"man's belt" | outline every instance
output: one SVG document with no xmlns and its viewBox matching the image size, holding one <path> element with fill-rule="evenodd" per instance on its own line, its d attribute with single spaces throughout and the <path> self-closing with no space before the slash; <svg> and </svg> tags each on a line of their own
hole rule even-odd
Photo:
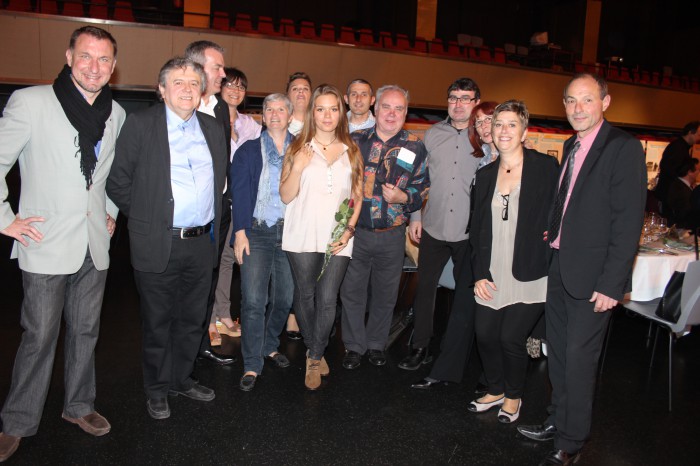
<svg viewBox="0 0 700 466">
<path fill-rule="evenodd" d="M 188 239 L 198 237 L 202 235 L 210 232 L 213 222 L 208 223 L 208 224 L 201 226 L 180 228 L 176 227 L 172 227 L 172 234 L 174 237 L 178 237 L 182 239 Z"/>
</svg>

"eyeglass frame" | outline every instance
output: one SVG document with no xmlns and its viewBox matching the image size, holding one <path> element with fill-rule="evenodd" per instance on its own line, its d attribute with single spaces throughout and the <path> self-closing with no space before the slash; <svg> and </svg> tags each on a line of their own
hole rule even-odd
<svg viewBox="0 0 700 466">
<path fill-rule="evenodd" d="M 502 219 L 504 221 L 508 221 L 508 216 L 509 198 L 510 194 L 505 194 L 507 195 L 501 195 L 502 200 L 503 204 Z"/>
<path fill-rule="evenodd" d="M 235 84 L 235 81 L 228 81 L 223 84 L 226 88 L 234 90 L 234 89 L 239 91 L 240 92 L 246 92 L 248 88 L 239 84 Z"/>
<path fill-rule="evenodd" d="M 477 100 L 477 97 L 470 97 L 465 95 L 459 97 L 452 95 L 447 97 L 447 102 L 450 104 L 455 104 L 459 101 L 461 104 L 466 105 Z"/>
<path fill-rule="evenodd" d="M 474 125 L 475 128 L 480 128 L 484 124 L 488 122 L 490 124 L 491 124 L 493 120 L 493 116 L 487 116 L 482 120 L 475 120 Z"/>
</svg>

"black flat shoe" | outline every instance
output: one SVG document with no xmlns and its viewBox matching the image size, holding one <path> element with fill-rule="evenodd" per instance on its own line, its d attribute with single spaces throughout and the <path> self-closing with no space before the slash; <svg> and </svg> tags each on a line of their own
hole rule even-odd
<svg viewBox="0 0 700 466">
<path fill-rule="evenodd" d="M 285 368 L 289 367 L 290 363 L 290 362 L 286 356 L 278 352 L 279 353 L 275 353 L 273 356 L 267 355 L 269 356 L 265 356 L 265 359 L 273 363 L 278 367 L 281 368 Z"/>
<path fill-rule="evenodd" d="M 212 401 L 215 397 L 215 391 L 198 383 L 194 383 L 189 389 L 185 390 L 169 390 L 169 396 L 176 396 L 181 395 L 186 397 L 192 399 L 199 401 Z"/>
<path fill-rule="evenodd" d="M 424 378 L 424 379 L 412 384 L 410 388 L 424 390 L 428 390 L 435 386 L 445 386 L 449 383 L 437 380 L 433 381 L 432 379 L 428 381 L 428 378 Z"/>
<path fill-rule="evenodd" d="M 234 356 L 223 355 L 210 350 L 199 351 L 198 358 L 205 359 L 220 365 L 228 365 L 233 363 L 237 361 L 237 358 Z"/>
<path fill-rule="evenodd" d="M 545 424 L 543 425 L 521 425 L 517 427 L 518 432 L 524 436 L 530 439 L 538 441 L 545 441 L 552 440 L 555 436 L 557 430 L 555 426 L 550 424 Z"/>
<path fill-rule="evenodd" d="M 302 338 L 302 336 L 300 332 L 298 331 L 292 331 L 288 330 L 286 331 L 287 337 L 291 340 L 301 340 Z"/>
<path fill-rule="evenodd" d="M 252 391 L 255 385 L 257 377 L 256 375 L 249 375 L 251 374 L 242 376 L 239 382 L 239 389 L 247 392 Z"/>
<path fill-rule="evenodd" d="M 417 370 L 420 366 L 425 364 L 429 364 L 433 359 L 429 352 L 428 348 L 420 348 L 416 349 L 413 349 L 410 354 L 403 359 L 398 365 L 399 369 L 410 370 Z"/>
<path fill-rule="evenodd" d="M 539 464 L 539 466 L 549 466 L 556 465 L 567 466 L 575 464 L 579 461 L 580 457 L 580 451 L 573 453 L 569 453 L 565 451 L 561 450 L 553 450 L 547 454 L 543 460 Z"/>
<path fill-rule="evenodd" d="M 387 361 L 385 353 L 383 350 L 379 350 L 369 349 L 368 352 L 368 359 L 370 363 L 376 366 L 381 366 L 385 365 Z"/>
<path fill-rule="evenodd" d="M 361 356 L 358 352 L 347 350 L 342 362 L 342 366 L 346 369 L 350 370 L 355 369 L 360 365 L 361 360 Z"/>
<path fill-rule="evenodd" d="M 167 398 L 155 398 L 147 400 L 147 410 L 150 416 L 154 419 L 159 420 L 169 418 L 171 413 L 169 407 L 168 403 Z"/>
</svg>

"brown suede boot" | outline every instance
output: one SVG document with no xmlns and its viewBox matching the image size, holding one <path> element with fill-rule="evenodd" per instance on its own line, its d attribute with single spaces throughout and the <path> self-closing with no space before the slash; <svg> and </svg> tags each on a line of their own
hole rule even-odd
<svg viewBox="0 0 700 466">
<path fill-rule="evenodd" d="M 321 364 L 320 360 L 307 359 L 306 371 L 305 380 L 305 386 L 310 390 L 315 390 L 319 388 L 321 384 L 321 380 L 320 369 Z"/>
<path fill-rule="evenodd" d="M 322 377 L 326 377 L 329 375 L 330 371 L 329 367 L 325 359 L 325 357 L 322 357 L 320 361 L 320 376 Z"/>
</svg>

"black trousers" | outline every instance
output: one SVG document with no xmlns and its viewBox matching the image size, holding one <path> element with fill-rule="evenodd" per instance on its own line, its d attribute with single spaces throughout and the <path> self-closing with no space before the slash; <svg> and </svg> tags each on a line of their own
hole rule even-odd
<svg viewBox="0 0 700 466">
<path fill-rule="evenodd" d="M 593 311 L 594 304 L 587 299 L 576 299 L 567 292 L 562 284 L 558 251 L 554 252 L 549 272 L 547 298 L 545 311 L 549 374 L 552 387 L 552 406 L 547 410 L 550 414 L 547 422 L 556 426 L 557 432 L 554 441 L 555 448 L 572 453 L 582 448 L 590 432 L 593 400 L 598 364 L 606 330 L 612 311 L 597 313 Z"/>
<path fill-rule="evenodd" d="M 476 306 L 476 333 L 477 343 L 488 387 L 488 393 L 494 395 L 504 393 L 508 399 L 520 399 L 523 393 L 529 360 L 526 348 L 526 341 L 532 330 L 544 311 L 544 303 L 525 304 L 520 302 L 499 309 L 495 309 L 478 304 Z"/>
<path fill-rule="evenodd" d="M 205 319 L 202 323 L 202 332 L 200 342 L 200 352 L 212 349 L 209 336 L 208 329 L 211 319 L 215 298 L 215 294 L 218 282 L 219 270 L 219 265 L 223 251 L 226 246 L 226 240 L 231 222 L 231 199 L 229 190 L 227 189 L 222 198 L 222 217 L 219 232 L 217 262 L 214 266 L 211 283 L 211 286 L 206 304 L 206 312 Z M 238 269 L 237 273 L 232 273 L 232 279 L 231 288 L 240 290 L 240 270 L 234 265 L 234 269 Z M 233 300 L 240 297 L 239 293 L 231 294 L 231 302 L 240 307 L 240 301 Z"/>
<path fill-rule="evenodd" d="M 149 398 L 167 397 L 168 390 L 188 390 L 193 384 L 191 376 L 201 339 L 202 322 L 205 316 L 207 297 L 211 286 L 214 246 L 209 233 L 195 238 L 183 239 L 173 237 L 169 262 L 164 272 L 158 273 L 135 271 L 135 283 L 140 296 L 143 331 L 143 370 L 145 391 Z"/>
<path fill-rule="evenodd" d="M 470 262 L 471 248 L 468 242 L 463 252 L 462 264 L 467 264 L 459 268 L 455 267 L 456 275 L 456 285 L 452 310 L 448 320 L 447 328 L 441 344 L 441 352 L 434 364 L 430 373 L 429 377 L 438 380 L 460 383 L 463 377 L 465 366 L 469 359 L 474 340 L 475 330 L 475 316 L 474 281 Z"/>
<path fill-rule="evenodd" d="M 417 349 L 427 347 L 433 334 L 434 312 L 437 286 L 443 270 L 450 257 L 454 263 L 454 272 L 455 283 L 462 267 L 471 267 L 470 258 L 465 252 L 468 247 L 468 240 L 453 242 L 442 241 L 434 238 L 424 229 L 421 237 L 418 270 L 418 279 L 414 304 L 414 331 L 412 347 Z"/>
</svg>

